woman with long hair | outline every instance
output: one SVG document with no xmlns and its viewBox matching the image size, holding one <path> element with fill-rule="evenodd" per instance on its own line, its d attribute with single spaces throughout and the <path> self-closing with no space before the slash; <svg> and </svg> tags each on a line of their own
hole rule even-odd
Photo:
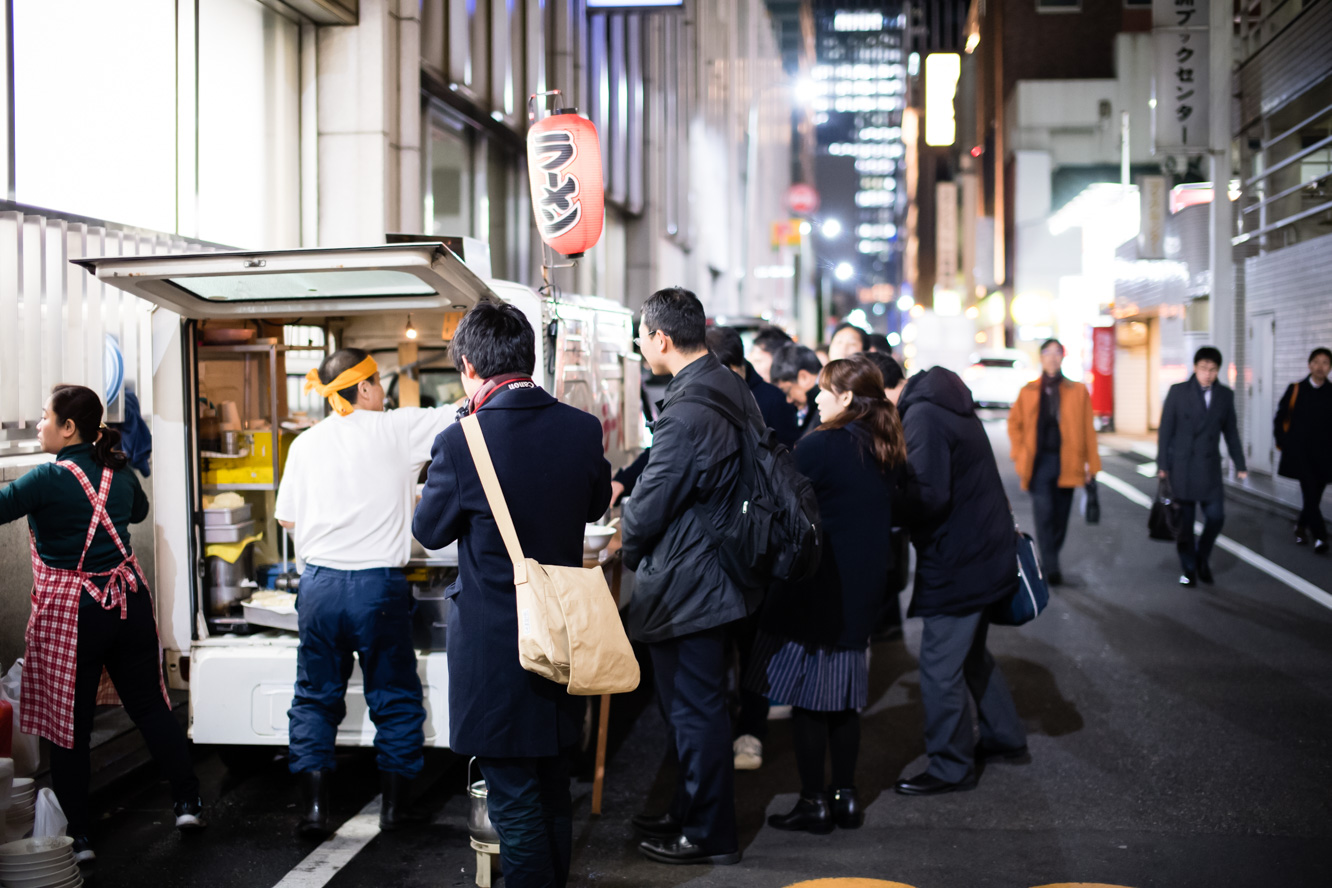
<svg viewBox="0 0 1332 888">
<path fill-rule="evenodd" d="M 755 647 L 755 662 L 745 679 L 748 687 L 792 708 L 792 728 L 802 796 L 792 811 L 768 818 L 774 828 L 826 833 L 837 827 L 855 829 L 863 823 L 863 811 L 856 797 L 855 772 L 860 737 L 859 710 L 868 703 L 868 641 L 880 605 L 890 585 L 892 502 L 907 455 L 896 408 L 884 397 L 884 380 L 878 368 L 862 355 L 829 362 L 819 373 L 817 403 L 822 424 L 798 443 L 794 453 L 798 468 L 813 484 L 823 522 L 823 554 L 816 576 L 803 584 L 777 584 L 768 594 Z M 825 781 L 825 759 L 831 754 L 831 784 Z"/>
<path fill-rule="evenodd" d="M 128 525 L 146 520 L 150 506 L 135 474 L 126 468 L 128 458 L 118 448 L 121 433 L 102 424 L 103 406 L 97 394 L 84 386 L 58 385 L 46 403 L 36 431 L 43 451 L 57 456 L 0 490 L 0 524 L 28 517 L 34 579 L 31 614 L 25 635 L 25 661 L 21 695 L 21 730 L 47 739 L 53 787 L 67 819 L 77 861 L 85 863 L 95 858 L 88 839 L 89 819 L 90 740 L 95 705 L 119 699 L 145 738 L 148 748 L 172 784 L 176 827 L 195 830 L 204 826 L 199 790 L 188 746 L 167 699 L 152 600 L 141 568 L 130 547 Z M 111 686 L 102 686 L 106 670 Z"/>
</svg>

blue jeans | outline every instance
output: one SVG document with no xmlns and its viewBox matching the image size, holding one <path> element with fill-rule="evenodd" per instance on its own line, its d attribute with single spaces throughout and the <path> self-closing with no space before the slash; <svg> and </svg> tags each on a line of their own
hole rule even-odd
<svg viewBox="0 0 1332 888">
<path fill-rule="evenodd" d="M 297 607 L 300 642 L 294 699 L 289 712 L 289 769 L 294 773 L 335 768 L 334 752 L 337 729 L 346 714 L 345 691 L 354 666 L 353 653 L 359 658 L 364 680 L 364 693 L 376 731 L 377 762 L 381 771 L 413 777 L 422 770 L 425 710 L 411 635 L 412 597 L 402 570 L 383 568 L 349 571 L 309 565 L 302 574 Z"/>
<path fill-rule="evenodd" d="M 1180 509 L 1180 531 L 1177 540 L 1177 546 L 1183 571 L 1187 573 L 1196 572 L 1199 561 L 1208 561 L 1215 542 L 1220 534 L 1224 521 L 1224 500 L 1219 496 L 1213 501 L 1179 501 Z M 1194 527 L 1197 507 L 1201 506 L 1204 518 L 1204 530 L 1195 542 Z"/>
<path fill-rule="evenodd" d="M 501 838 L 501 858 L 506 888 L 564 888 L 568 880 L 572 853 L 572 808 L 569 765 L 567 755 L 535 758 L 496 758 L 478 757 L 477 761 L 487 785 L 489 818 Z"/>
</svg>

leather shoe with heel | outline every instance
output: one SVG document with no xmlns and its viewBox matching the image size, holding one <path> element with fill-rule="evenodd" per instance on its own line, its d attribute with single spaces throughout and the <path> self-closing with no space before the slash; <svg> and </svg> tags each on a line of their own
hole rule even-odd
<svg viewBox="0 0 1332 888">
<path fill-rule="evenodd" d="M 731 865 L 741 862 L 741 853 L 737 850 L 732 852 L 716 854 L 708 851 L 694 844 L 683 834 L 672 837 L 648 839 L 639 844 L 639 852 L 651 860 L 663 863 L 680 865 L 697 864 Z"/>
<path fill-rule="evenodd" d="M 897 793 L 906 795 L 927 796 L 959 791 L 968 791 L 976 788 L 977 781 L 974 775 L 956 783 L 946 781 L 932 775 L 926 771 L 913 777 L 900 780 L 895 784 L 894 788 Z"/>
<path fill-rule="evenodd" d="M 864 823 L 864 812 L 858 801 L 855 787 L 848 787 L 834 790 L 832 794 L 832 813 L 833 821 L 839 829 L 859 829 Z"/>
<path fill-rule="evenodd" d="M 301 772 L 298 776 L 302 794 L 302 817 L 297 828 L 298 834 L 304 839 L 324 839 L 332 832 L 329 818 L 330 806 L 329 801 L 331 778 L 331 772 L 323 770 Z"/>
<path fill-rule="evenodd" d="M 672 815 L 668 813 L 660 815 L 637 814 L 630 819 L 634 828 L 642 834 L 649 837 L 661 837 L 672 838 L 681 834 L 681 823 Z"/>
<path fill-rule="evenodd" d="M 828 834 L 834 829 L 834 823 L 827 793 L 818 793 L 811 795 L 801 795 L 794 808 L 786 814 L 775 814 L 768 817 L 768 825 L 778 829 L 792 831 L 805 831 L 816 834 Z"/>
</svg>

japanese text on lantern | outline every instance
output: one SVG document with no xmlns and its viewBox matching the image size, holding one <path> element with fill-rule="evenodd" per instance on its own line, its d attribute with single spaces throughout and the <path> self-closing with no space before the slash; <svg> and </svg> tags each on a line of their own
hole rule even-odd
<svg viewBox="0 0 1332 888">
<path fill-rule="evenodd" d="M 604 189 L 599 142 L 595 127 L 591 122 L 570 111 L 550 115 L 532 126 L 528 136 L 528 160 L 533 210 L 541 239 L 553 249 L 568 256 L 578 256 L 596 244 L 601 234 L 604 218 Z"/>
</svg>

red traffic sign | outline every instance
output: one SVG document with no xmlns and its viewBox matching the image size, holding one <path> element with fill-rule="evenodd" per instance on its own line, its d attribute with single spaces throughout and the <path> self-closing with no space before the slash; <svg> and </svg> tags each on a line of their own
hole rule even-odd
<svg viewBox="0 0 1332 888">
<path fill-rule="evenodd" d="M 808 184 L 798 183 L 790 186 L 786 195 L 787 208 L 795 215 L 806 215 L 814 213 L 818 210 L 820 203 L 819 195 L 816 189 Z"/>
</svg>

